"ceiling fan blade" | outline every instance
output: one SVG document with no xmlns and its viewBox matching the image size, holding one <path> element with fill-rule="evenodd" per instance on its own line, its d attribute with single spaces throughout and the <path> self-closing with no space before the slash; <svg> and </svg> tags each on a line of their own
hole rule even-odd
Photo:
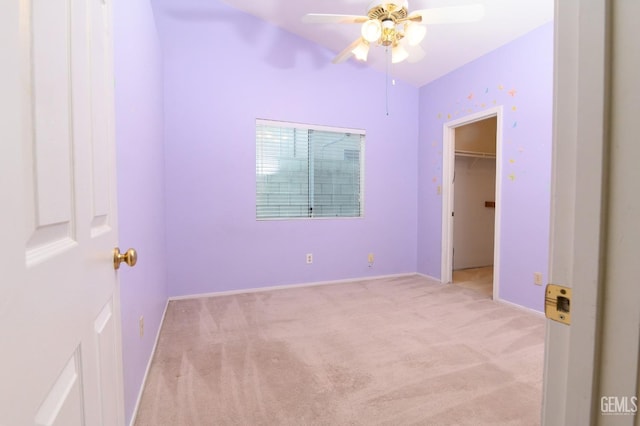
<svg viewBox="0 0 640 426">
<path fill-rule="evenodd" d="M 458 23 L 475 22 L 481 20 L 484 16 L 485 12 L 484 5 L 480 4 L 474 4 L 474 5 L 446 7 L 418 10 L 411 13 L 406 19 L 415 22 L 421 22 L 424 24 L 441 24 Z"/>
<path fill-rule="evenodd" d="M 419 45 L 414 45 L 416 46 L 406 46 L 406 49 L 409 54 L 407 61 L 409 63 L 416 63 L 421 61 L 426 55 L 426 53 L 424 49 Z"/>
<path fill-rule="evenodd" d="M 319 14 L 311 13 L 303 16 L 302 21 L 306 23 L 317 23 L 322 24 L 329 23 L 327 24 L 336 23 L 363 23 L 370 19 L 366 16 L 356 15 L 324 14 Z"/>
<path fill-rule="evenodd" d="M 350 58 L 353 54 L 353 49 L 361 42 L 361 38 L 358 38 L 337 55 L 332 61 L 332 63 L 337 64 L 344 62 Z"/>
</svg>

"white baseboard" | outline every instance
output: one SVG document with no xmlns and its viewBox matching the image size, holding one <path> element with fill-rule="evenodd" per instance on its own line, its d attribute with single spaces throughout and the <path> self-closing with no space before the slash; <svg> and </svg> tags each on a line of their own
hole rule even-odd
<svg viewBox="0 0 640 426">
<path fill-rule="evenodd" d="M 143 378 L 139 391 L 135 406 L 131 417 L 130 426 L 134 426 L 141 401 L 142 395 L 145 388 L 147 380 L 156 351 L 160 335 L 164 322 L 167 311 L 169 300 L 167 300 L 164 309 L 155 339 Z"/>
<path fill-rule="evenodd" d="M 420 275 L 415 273 L 404 273 L 400 274 L 362 277 L 348 279 L 295 284 L 273 286 L 235 290 L 233 290 L 207 293 L 170 297 L 168 301 L 191 299 L 209 297 L 215 297 L 249 293 L 255 293 L 276 290 L 310 287 L 328 285 L 348 283 L 366 280 L 373 280 L 391 278 L 405 277 L 409 276 Z"/>
<path fill-rule="evenodd" d="M 418 275 L 424 278 L 434 281 L 438 283 L 443 284 L 440 278 L 436 278 L 432 276 L 425 274 L 420 273 L 416 273 L 416 275 Z"/>
<path fill-rule="evenodd" d="M 544 312 L 537 311 L 537 310 L 520 305 L 517 304 L 512 302 L 507 301 L 503 299 L 494 299 L 494 301 L 515 308 L 519 310 L 528 312 L 536 315 L 541 317 L 545 317 L 545 316 Z"/>
</svg>

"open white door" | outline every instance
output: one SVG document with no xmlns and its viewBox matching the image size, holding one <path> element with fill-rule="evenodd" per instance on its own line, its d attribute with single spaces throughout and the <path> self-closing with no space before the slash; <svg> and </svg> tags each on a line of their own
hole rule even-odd
<svg viewBox="0 0 640 426">
<path fill-rule="evenodd" d="M 640 240 L 640 198 L 638 190 L 640 179 L 640 145 L 637 140 L 638 103 L 640 99 L 640 84 L 637 77 L 640 66 L 640 48 L 637 41 L 637 19 L 640 14 L 640 1 L 600 1 L 556 0 L 554 151 L 550 279 L 552 283 L 572 288 L 571 325 L 565 325 L 548 320 L 543 405 L 543 425 L 640 425 L 638 410 L 640 326 L 640 266 L 638 245 Z"/>
<path fill-rule="evenodd" d="M 24 0 L 3 2 L 0 6 L 0 51 L 3 57 L 0 72 L 0 203 L 0 266 L 0 343 L 0 425 L 120 425 L 124 424 L 118 287 L 112 252 L 117 242 L 113 117 L 110 0 Z"/>
</svg>

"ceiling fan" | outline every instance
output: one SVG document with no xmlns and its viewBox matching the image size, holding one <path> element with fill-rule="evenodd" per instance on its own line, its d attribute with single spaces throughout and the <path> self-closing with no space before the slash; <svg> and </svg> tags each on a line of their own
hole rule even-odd
<svg viewBox="0 0 640 426">
<path fill-rule="evenodd" d="M 425 54 L 420 45 L 426 34 L 427 29 L 425 25 L 472 22 L 480 20 L 484 15 L 484 6 L 480 4 L 436 8 L 417 10 L 409 13 L 407 1 L 379 0 L 373 2 L 368 9 L 367 15 L 350 15 L 309 13 L 303 17 L 303 22 L 310 23 L 356 23 L 361 24 L 361 36 L 348 46 L 331 61 L 336 64 L 346 61 L 352 56 L 361 61 L 366 61 L 371 43 L 391 49 L 391 63 L 398 63 L 407 59 L 411 62 L 416 62 L 423 58 Z"/>
</svg>

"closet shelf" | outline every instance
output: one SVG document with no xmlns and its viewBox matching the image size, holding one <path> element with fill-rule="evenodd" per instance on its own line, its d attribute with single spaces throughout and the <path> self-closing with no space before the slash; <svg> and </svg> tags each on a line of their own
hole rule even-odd
<svg viewBox="0 0 640 426">
<path fill-rule="evenodd" d="M 486 158 L 495 159 L 497 154 L 493 153 L 487 153 L 472 151 L 456 150 L 454 155 L 466 157 L 481 158 Z"/>
</svg>

